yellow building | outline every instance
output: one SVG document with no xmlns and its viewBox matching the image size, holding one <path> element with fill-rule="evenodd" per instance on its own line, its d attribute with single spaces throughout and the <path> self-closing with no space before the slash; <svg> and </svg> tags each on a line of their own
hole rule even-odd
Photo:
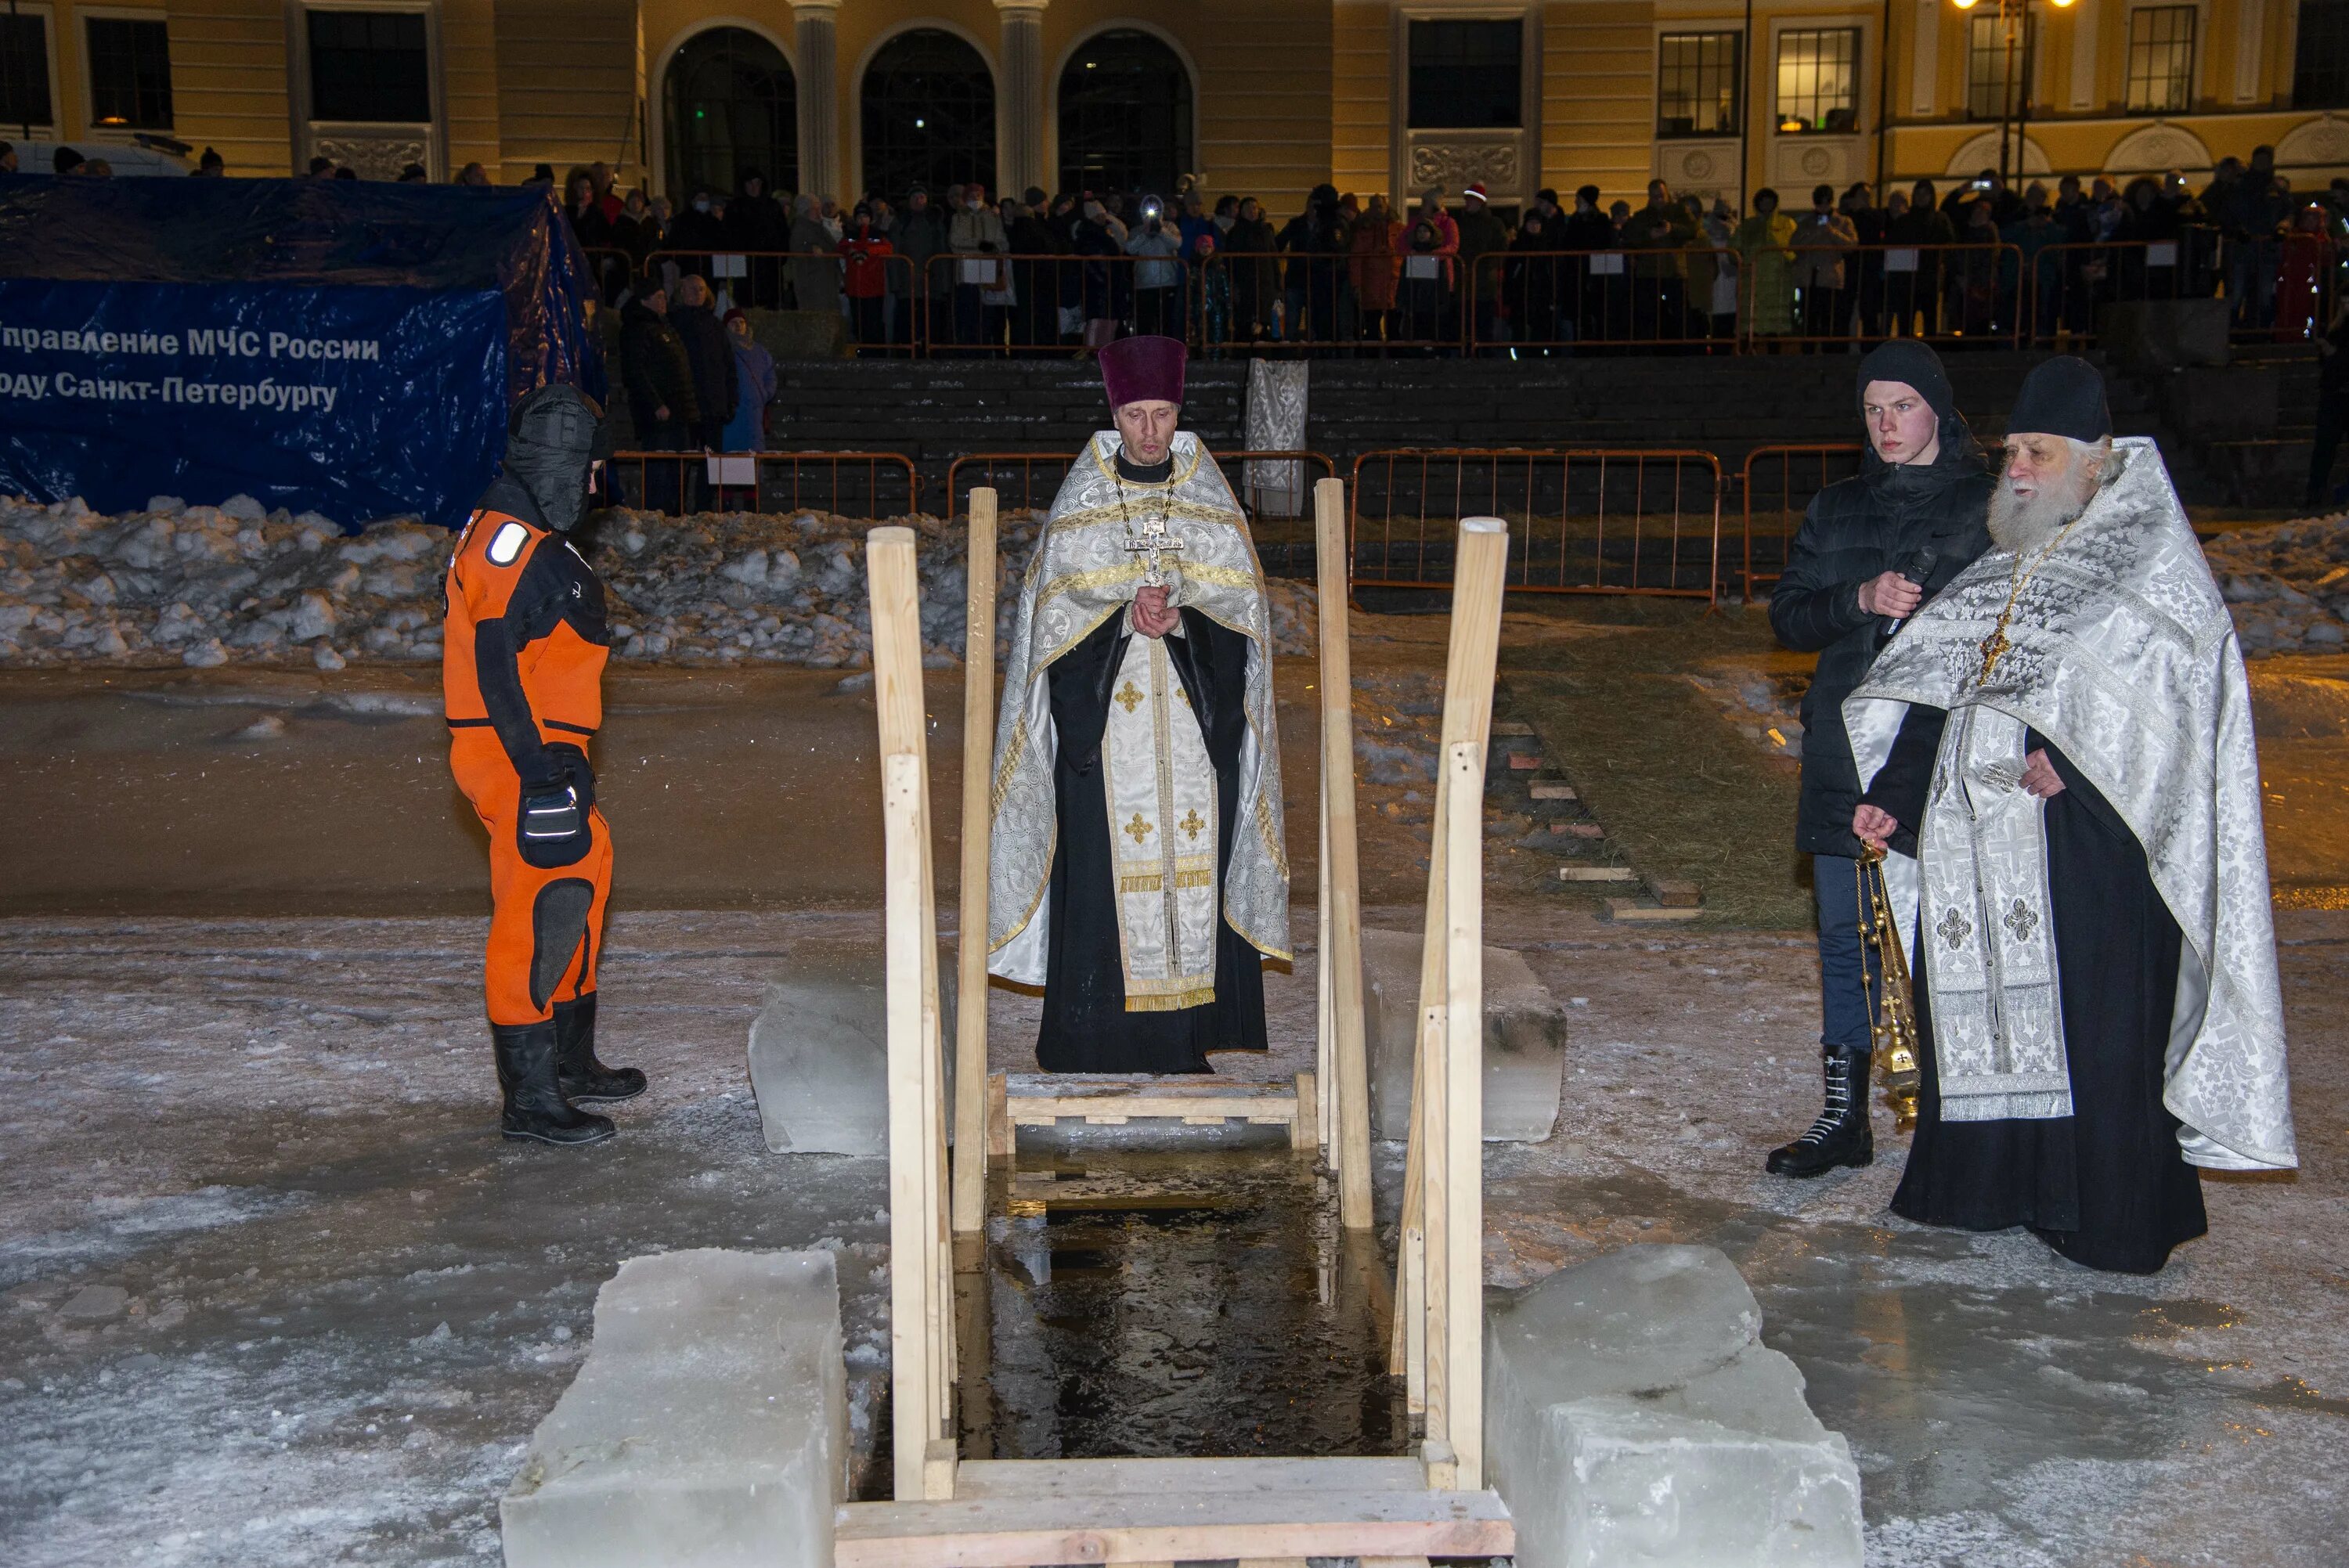
<svg viewBox="0 0 2349 1568">
<path fill-rule="evenodd" d="M 233 174 L 285 174 L 322 154 L 381 178 L 415 160 L 440 180 L 477 160 L 502 183 L 600 160 L 673 196 L 760 167 L 776 187 L 835 194 L 979 178 L 995 188 L 1157 185 L 1193 170 L 1209 193 L 1255 194 L 1283 214 L 1323 179 L 1364 195 L 1484 181 L 1498 206 L 1587 182 L 1631 198 L 1651 176 L 1703 194 L 1776 185 L 1797 205 L 1813 184 L 1970 174 L 2007 156 L 2023 172 L 2200 171 L 2266 143 L 2298 191 L 2349 170 L 2349 0 L 0 0 L 0 137 L 96 149 L 150 130 L 222 151 Z"/>
</svg>

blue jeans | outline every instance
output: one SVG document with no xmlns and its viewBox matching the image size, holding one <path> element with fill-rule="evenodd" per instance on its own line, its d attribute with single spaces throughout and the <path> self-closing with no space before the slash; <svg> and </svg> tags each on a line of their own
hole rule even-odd
<svg viewBox="0 0 2349 1568">
<path fill-rule="evenodd" d="M 1813 863 L 1821 975 L 1822 1046 L 1865 1052 L 1872 1047 L 1870 990 L 1881 978 L 1874 953 L 1864 946 L 1858 930 L 1859 908 L 1856 881 L 1858 861 L 1847 857 L 1814 855 Z"/>
</svg>

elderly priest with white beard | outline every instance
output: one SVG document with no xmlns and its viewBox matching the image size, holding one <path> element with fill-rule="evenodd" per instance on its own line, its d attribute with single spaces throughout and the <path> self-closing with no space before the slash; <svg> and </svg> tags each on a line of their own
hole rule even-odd
<svg viewBox="0 0 2349 1568">
<path fill-rule="evenodd" d="M 1048 1072 L 1206 1073 L 1209 1051 L 1267 1048 L 1261 957 L 1288 959 L 1288 882 L 1267 593 L 1247 523 L 1216 464 L 1194 434 L 1178 430 L 1185 352 L 1179 340 L 1141 335 L 1107 346 L 1099 357 L 1116 429 L 1097 434 L 1071 466 L 1023 580 L 996 742 L 989 891 L 990 973 L 1045 989 L 1037 1060 Z"/>
<path fill-rule="evenodd" d="M 2148 1274 L 2207 1225 L 2197 1168 L 2261 1170 L 2296 1166 L 2251 717 L 2243 663 L 2230 617 L 2151 439 L 2114 439 L 2101 375 L 2082 359 L 2060 356 L 2033 369 L 2011 416 L 2006 463 L 1987 519 L 1994 547 L 1917 614 L 1844 707 L 1864 792 L 1852 830 L 1883 849 L 1895 903 L 1912 908 L 1921 1078 L 1918 1130 L 1892 1210 L 1920 1222 L 1985 1231 L 2025 1224 L 2064 1257 L 2099 1270 Z"/>
</svg>

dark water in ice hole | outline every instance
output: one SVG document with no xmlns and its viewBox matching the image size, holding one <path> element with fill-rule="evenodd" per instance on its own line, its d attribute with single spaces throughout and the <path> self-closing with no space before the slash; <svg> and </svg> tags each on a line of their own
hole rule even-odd
<svg viewBox="0 0 2349 1568">
<path fill-rule="evenodd" d="M 982 1271 L 958 1274 L 961 1450 L 964 1459 L 1402 1454 L 1410 1439 L 1402 1384 L 1384 1372 L 1389 1266 L 1373 1242 L 1341 1231 L 1329 1181 L 1286 1149 L 1021 1150 L 1018 1171 L 995 1185 Z"/>
</svg>

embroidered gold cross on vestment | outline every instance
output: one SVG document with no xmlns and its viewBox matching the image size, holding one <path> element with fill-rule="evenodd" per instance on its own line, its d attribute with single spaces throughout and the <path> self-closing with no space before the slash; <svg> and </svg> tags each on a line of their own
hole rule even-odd
<svg viewBox="0 0 2349 1568">
<path fill-rule="evenodd" d="M 1132 837 L 1139 846 L 1154 829 L 1137 811 L 1122 830 Z"/>
<path fill-rule="evenodd" d="M 1144 699 L 1144 695 L 1130 678 L 1122 690 L 1117 693 L 1113 699 L 1124 707 L 1131 715 Z"/>
</svg>

